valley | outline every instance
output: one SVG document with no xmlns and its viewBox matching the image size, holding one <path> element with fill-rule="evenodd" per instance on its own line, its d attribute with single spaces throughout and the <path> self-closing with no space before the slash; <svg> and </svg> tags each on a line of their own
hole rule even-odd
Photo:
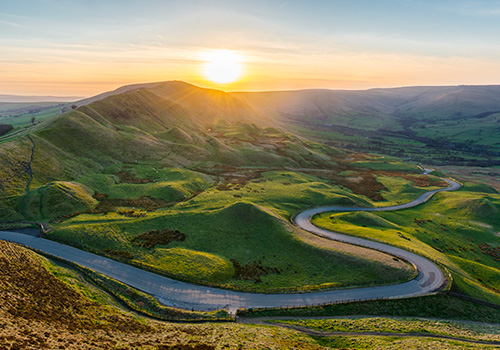
<svg viewBox="0 0 500 350">
<path fill-rule="evenodd" d="M 397 301 L 377 300 L 374 305 L 398 303 L 403 315 L 384 314 L 383 307 L 374 315 L 436 317 L 434 310 L 412 305 L 417 300 L 434 300 L 435 308 L 462 305 L 442 316 L 451 319 L 475 320 L 473 309 L 489 315 L 488 322 L 499 322 L 495 307 L 500 304 L 500 282 L 498 242 L 500 200 L 494 176 L 483 182 L 481 176 L 460 178 L 468 165 L 492 175 L 500 158 L 495 137 L 498 127 L 497 87 L 463 87 L 380 89 L 355 92 L 317 90 L 261 93 L 224 93 L 176 81 L 131 86 L 75 103 L 64 114 L 55 113 L 34 123 L 26 120 L 0 138 L 0 230 L 44 227 L 43 239 L 61 243 L 138 268 L 146 271 L 184 282 L 197 284 L 203 290 L 214 287 L 230 296 L 239 292 L 260 293 L 289 305 L 328 304 L 328 299 L 314 302 L 312 295 L 341 293 L 358 287 L 385 287 L 415 283 L 416 269 L 400 254 L 329 240 L 292 224 L 306 208 L 332 207 L 310 216 L 314 225 L 327 230 L 383 243 L 423 256 L 438 265 L 430 283 L 441 273 L 448 281 L 441 294 Z M 104 289 L 111 300 L 143 315 L 168 320 L 232 320 L 226 312 L 197 313 L 197 303 L 160 303 L 146 294 L 94 272 L 68 266 L 71 272 Z M 276 303 L 251 303 L 229 307 L 232 313 L 240 306 L 239 317 L 286 315 L 327 316 L 350 307 L 353 315 L 365 315 L 363 302 L 278 310 L 259 310 L 258 306 L 276 306 Z M 304 347 L 317 348 L 334 344 L 287 330 Z M 459 164 L 463 167 L 452 175 L 464 186 L 443 192 L 451 182 L 447 169 Z M 413 207 L 403 205 L 431 191 L 436 194 L 427 202 Z M 431 165 L 436 171 L 423 175 L 422 165 Z M 351 206 L 363 211 L 335 212 Z M 219 333 L 227 326 L 207 325 Z M 267 326 L 264 338 L 278 329 Z M 209 309 L 218 309 L 229 304 L 222 301 Z M 245 326 L 238 326 L 242 332 L 254 332 Z M 440 284 L 425 292 L 438 291 Z M 297 303 L 286 298 L 297 295 Z M 148 320 L 138 322 L 152 328 Z M 367 298 L 349 296 L 346 300 Z M 1 249 L 20 249 L 6 245 Z"/>
</svg>

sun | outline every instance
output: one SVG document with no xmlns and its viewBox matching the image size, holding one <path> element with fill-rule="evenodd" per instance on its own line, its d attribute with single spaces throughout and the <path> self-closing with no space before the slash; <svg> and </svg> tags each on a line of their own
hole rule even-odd
<svg viewBox="0 0 500 350">
<path fill-rule="evenodd" d="M 231 83 L 237 80 L 241 77 L 243 70 L 242 57 L 236 53 L 228 50 L 215 50 L 207 53 L 203 56 L 205 61 L 203 73 L 207 79 L 213 82 L 221 84 Z"/>
</svg>

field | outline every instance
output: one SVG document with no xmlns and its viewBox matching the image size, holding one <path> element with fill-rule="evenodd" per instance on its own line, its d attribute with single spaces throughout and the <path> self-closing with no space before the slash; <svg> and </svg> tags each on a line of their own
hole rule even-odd
<svg viewBox="0 0 500 350">
<path fill-rule="evenodd" d="M 46 259 L 26 249 L 10 243 L 0 242 L 0 346 L 5 349 L 28 348 L 47 348 L 86 349 L 105 348 L 178 349 L 260 349 L 264 348 L 275 349 L 293 348 L 308 349 L 337 348 L 395 348 L 416 349 L 422 346 L 431 346 L 438 349 L 485 348 L 485 346 L 456 340 L 429 338 L 416 338 L 413 333 L 423 333 L 429 336 L 435 334 L 474 340 L 499 340 L 499 330 L 497 325 L 418 319 L 395 319 L 384 317 L 280 321 L 274 325 L 222 323 L 166 323 L 139 316 L 128 311 L 114 298 L 88 282 L 88 276 L 79 271 Z M 470 313 L 489 321 L 494 316 L 494 310 L 472 304 L 475 309 L 467 309 Z M 378 332 L 401 333 L 408 335 L 377 335 Z M 283 328 L 281 324 L 302 327 L 295 330 Z M 311 335 L 309 331 L 317 329 L 328 333 Z M 466 301 L 463 305 L 456 305 L 457 310 L 465 310 Z M 375 334 L 359 336 L 356 332 L 370 332 Z M 331 336 L 328 332 L 346 332 L 341 335 Z M 429 304 L 419 301 L 415 306 Z M 403 311 L 399 306 L 392 309 Z"/>
<path fill-rule="evenodd" d="M 465 182 L 461 191 L 438 194 L 424 205 L 396 212 L 323 213 L 314 219 L 318 226 L 407 248 L 435 261 L 454 277 L 450 293 L 402 300 L 385 300 L 280 310 L 239 310 L 240 321 L 260 323 L 258 317 L 289 316 L 342 317 L 337 319 L 280 320 L 270 324 L 242 325 L 234 323 L 226 311 L 202 313 L 164 307 L 151 296 L 87 269 L 46 259 L 17 245 L 0 242 L 0 348 L 30 348 L 258 349 L 383 348 L 401 349 L 424 348 L 450 349 L 499 347 L 479 341 L 500 341 L 498 325 L 457 322 L 463 320 L 500 323 L 499 308 L 471 301 L 470 297 L 498 305 L 500 301 L 500 199 L 497 168 L 454 169 L 451 164 L 486 166 L 498 164 L 498 112 L 484 112 L 484 106 L 456 105 L 454 93 L 438 95 L 454 101 L 408 99 L 417 105 L 396 111 L 389 104 L 412 94 L 407 91 L 366 91 L 368 98 L 384 97 L 369 108 L 345 91 L 335 107 L 323 92 L 298 92 L 296 103 L 289 108 L 279 104 L 289 99 L 281 93 L 246 96 L 202 89 L 180 82 L 155 84 L 104 98 L 59 115 L 58 106 L 33 110 L 29 105 L 19 105 L 16 113 L 0 109 L 0 124 L 11 124 L 16 128 L 0 138 L 0 228 L 38 227 L 42 222 L 48 230 L 45 237 L 184 281 L 252 292 L 289 292 L 398 283 L 415 277 L 415 270 L 405 262 L 382 253 L 317 237 L 292 226 L 290 219 L 298 211 L 321 205 L 380 207 L 406 203 L 428 191 L 448 185 L 439 178 L 454 174 Z M 422 167 L 407 160 L 448 164 L 429 175 L 422 175 Z M 186 322 L 202 320 L 221 322 L 196 324 Z M 356 149 L 386 155 L 357 153 Z M 422 105 L 427 100 L 438 109 Z"/>
</svg>

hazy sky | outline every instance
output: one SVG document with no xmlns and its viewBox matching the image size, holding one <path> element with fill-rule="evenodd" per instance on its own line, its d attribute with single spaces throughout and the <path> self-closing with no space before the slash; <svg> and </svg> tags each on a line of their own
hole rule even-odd
<svg viewBox="0 0 500 350">
<path fill-rule="evenodd" d="M 500 0 L 479 1 L 463 0 L 231 0 L 0 0 L 0 94 L 74 95 L 88 96 L 132 83 L 172 80 L 183 80 L 197 85 L 232 90 L 264 90 L 313 88 L 351 89 L 419 85 L 500 84 Z M 244 78 L 235 83 L 220 86 L 210 82 L 202 75 L 203 53 L 214 49 L 234 50 L 243 57 L 245 68 Z"/>
</svg>

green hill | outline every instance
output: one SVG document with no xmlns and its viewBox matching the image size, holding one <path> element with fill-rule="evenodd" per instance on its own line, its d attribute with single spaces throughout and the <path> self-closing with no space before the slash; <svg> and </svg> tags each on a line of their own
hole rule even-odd
<svg viewBox="0 0 500 350">
<path fill-rule="evenodd" d="M 85 186 L 74 182 L 69 182 L 55 181 L 31 191 L 22 201 L 20 211 L 28 220 L 40 220 L 88 210 L 96 206 L 98 201 L 92 197 L 91 190 Z"/>
</svg>

